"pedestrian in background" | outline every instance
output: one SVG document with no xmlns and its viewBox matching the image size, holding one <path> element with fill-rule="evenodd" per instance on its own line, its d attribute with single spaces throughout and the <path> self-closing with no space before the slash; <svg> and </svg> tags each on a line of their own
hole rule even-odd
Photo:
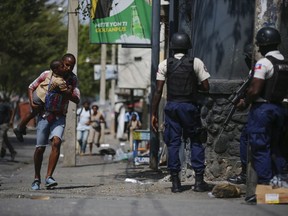
<svg viewBox="0 0 288 216">
<path fill-rule="evenodd" d="M 181 169 L 181 163 L 179 157 L 179 150 L 181 146 L 182 131 L 190 139 L 191 149 L 191 165 L 195 172 L 195 180 L 194 191 L 199 192 L 208 191 L 212 189 L 204 180 L 205 162 L 205 150 L 199 138 L 198 130 L 201 126 L 200 111 L 197 103 L 196 96 L 199 90 L 209 92 L 209 84 L 208 79 L 210 76 L 203 62 L 198 58 L 189 57 L 187 53 L 191 46 L 190 37 L 185 33 L 175 33 L 172 37 L 170 47 L 174 52 L 174 56 L 159 63 L 156 79 L 156 88 L 152 103 L 152 116 L 151 120 L 153 131 L 158 132 L 158 108 L 162 93 L 165 81 L 167 82 L 167 102 L 164 109 L 165 119 L 164 141 L 168 149 L 168 169 L 170 170 L 172 185 L 171 192 L 181 192 L 181 184 L 179 176 Z"/>
<path fill-rule="evenodd" d="M 9 104 L 5 102 L 3 98 L 0 95 L 0 142 L 1 150 L 0 154 L 1 158 L 5 157 L 6 153 L 6 149 L 7 147 L 10 153 L 11 160 L 14 161 L 15 157 L 17 153 L 14 149 L 8 138 L 7 131 L 8 133 L 9 128 L 13 128 L 14 111 Z"/>
<path fill-rule="evenodd" d="M 132 105 L 128 105 L 128 109 L 126 113 L 125 111 L 125 120 L 124 120 L 125 122 L 124 127 L 127 134 L 128 139 L 130 142 L 130 131 L 128 125 L 132 118 L 132 115 L 135 114 L 136 116 L 136 120 L 139 121 L 140 119 L 138 112 L 134 111 L 133 105 L 131 104 Z"/>
<path fill-rule="evenodd" d="M 77 109 L 77 115 L 78 121 L 76 131 L 77 129 L 77 138 L 80 148 L 80 155 L 84 155 L 86 151 L 87 141 L 89 133 L 91 116 L 90 102 L 88 101 L 84 101 L 81 108 Z"/>
<path fill-rule="evenodd" d="M 139 121 L 141 120 L 137 120 L 137 115 L 134 113 L 133 113 L 130 121 L 129 122 L 127 128 L 128 126 L 129 133 L 130 135 L 129 139 L 130 145 L 130 149 L 133 150 L 133 154 L 134 158 L 137 157 L 138 153 L 138 148 L 139 142 L 138 140 L 134 140 L 133 137 L 133 132 L 136 130 L 141 128 L 142 126 L 141 122 Z"/>
<path fill-rule="evenodd" d="M 251 104 L 247 125 L 247 129 L 253 164 L 255 170 L 258 178 L 258 184 L 269 184 L 274 175 L 281 174 L 286 164 L 286 161 L 281 152 L 280 140 L 283 130 L 286 118 L 285 108 L 282 103 L 283 99 L 287 96 L 288 85 L 288 64 L 284 60 L 284 56 L 278 51 L 278 46 L 281 42 L 281 37 L 279 32 L 275 28 L 269 27 L 263 27 L 257 32 L 256 39 L 256 44 L 259 48 L 259 51 L 264 57 L 258 60 L 254 68 L 254 76 L 249 86 L 248 87 L 246 97 L 237 104 L 237 107 L 241 110 L 245 109 Z M 245 199 L 248 202 L 256 202 L 256 196 L 254 195 Z"/>
<path fill-rule="evenodd" d="M 50 152 L 47 170 L 45 178 L 45 185 L 47 189 L 57 186 L 58 184 L 54 178 L 52 177 L 57 164 L 59 158 L 61 145 L 66 122 L 66 117 L 69 101 L 71 101 L 78 104 L 80 100 L 80 92 L 77 86 L 78 80 L 76 75 L 72 71 L 75 65 L 76 61 L 74 54 L 66 53 L 62 58 L 62 59 L 66 72 L 64 76 L 67 86 L 71 85 L 70 94 L 67 93 L 63 95 L 62 100 L 56 103 L 60 103 L 60 110 L 57 112 L 51 112 L 47 115 L 44 111 L 38 115 L 37 127 L 37 131 L 36 146 L 34 154 L 34 168 L 35 172 L 34 176 L 34 180 L 31 186 L 33 190 L 39 190 L 41 183 L 41 170 L 43 158 L 44 153 L 49 142 L 51 142 L 51 152 Z M 33 102 L 33 93 L 39 85 L 39 84 L 43 82 L 50 73 L 50 69 L 40 74 L 40 76 L 33 81 L 29 86 L 28 93 L 30 104 L 32 108 L 37 108 Z"/>
<path fill-rule="evenodd" d="M 90 151 L 90 155 L 92 155 L 93 145 L 94 144 L 98 147 L 100 147 L 101 129 L 101 124 L 104 123 L 105 123 L 105 119 L 103 115 L 99 110 L 99 107 L 95 104 L 91 106 L 92 110 L 90 120 L 90 126 L 88 138 L 89 149 Z"/>
</svg>

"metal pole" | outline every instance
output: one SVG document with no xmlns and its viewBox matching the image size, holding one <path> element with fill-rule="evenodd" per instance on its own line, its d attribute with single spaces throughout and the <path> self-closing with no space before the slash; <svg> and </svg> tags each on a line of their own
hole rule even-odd
<svg viewBox="0 0 288 216">
<path fill-rule="evenodd" d="M 175 0 L 170 0 L 169 3 L 169 38 L 168 36 L 169 40 L 168 42 L 170 42 L 170 39 L 174 33 L 178 31 L 178 11 L 175 9 L 177 8 L 175 4 Z M 173 50 L 169 49 L 169 57 L 173 56 L 172 55 L 172 51 Z"/>
<path fill-rule="evenodd" d="M 99 103 L 100 105 L 104 105 L 105 104 L 106 94 L 106 64 L 107 52 L 106 54 L 107 49 L 107 45 L 105 44 L 101 44 L 101 69 L 100 86 L 100 98 Z"/>
<path fill-rule="evenodd" d="M 63 144 L 64 152 L 64 157 L 63 162 L 64 166 L 75 166 L 76 164 L 76 142 L 77 144 L 76 135 L 76 109 L 77 107 L 75 103 L 71 102 L 69 102 L 68 111 L 66 120 L 65 135 L 65 140 Z M 75 10 L 78 6 L 78 0 L 69 0 L 68 11 L 68 48 L 67 53 L 71 53 L 75 56 L 77 61 L 78 53 L 78 27 L 79 23 L 78 20 L 78 16 L 75 12 Z M 77 73 L 77 62 L 75 66 L 73 71 L 76 75 Z"/>
<path fill-rule="evenodd" d="M 152 55 L 151 64 L 151 93 L 153 96 L 156 88 L 156 74 L 159 62 L 159 57 L 160 45 L 159 47 L 160 39 L 160 0 L 153 0 L 152 3 L 152 15 L 153 13 L 152 20 Z M 150 122 L 150 168 L 154 170 L 158 170 L 158 166 L 159 138 L 159 134 L 155 133 L 152 128 Z M 152 112 L 150 105 L 150 117 Z M 152 104 L 151 100 L 149 104 Z"/>
</svg>

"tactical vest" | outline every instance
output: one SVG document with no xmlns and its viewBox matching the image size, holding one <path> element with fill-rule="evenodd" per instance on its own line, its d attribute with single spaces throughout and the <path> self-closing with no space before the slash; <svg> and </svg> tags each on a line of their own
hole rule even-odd
<svg viewBox="0 0 288 216">
<path fill-rule="evenodd" d="M 274 103 L 281 103 L 286 96 L 287 96 L 288 90 L 288 61 L 286 60 L 279 60 L 271 56 L 266 57 L 273 65 L 274 72 L 271 78 L 266 80 L 265 83 L 264 88 L 261 94 L 261 98 L 262 97 L 268 101 Z"/>
<path fill-rule="evenodd" d="M 195 102 L 196 100 L 197 86 L 197 77 L 195 73 L 193 65 L 194 61 L 194 58 L 183 56 L 180 60 L 172 57 L 167 59 L 167 100 L 169 101 L 186 102 Z"/>
</svg>

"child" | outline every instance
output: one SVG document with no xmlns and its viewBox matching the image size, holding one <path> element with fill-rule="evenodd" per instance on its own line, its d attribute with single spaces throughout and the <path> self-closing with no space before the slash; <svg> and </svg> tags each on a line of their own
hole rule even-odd
<svg viewBox="0 0 288 216">
<path fill-rule="evenodd" d="M 70 91 L 70 87 L 67 87 L 65 80 L 63 78 L 66 72 L 62 61 L 57 60 L 53 60 L 50 64 L 50 69 L 49 73 L 52 75 L 48 75 L 46 79 L 42 82 L 40 84 L 37 88 L 33 93 L 32 97 L 33 99 L 32 103 L 38 107 L 36 108 L 32 108 L 32 112 L 27 115 L 24 119 L 22 119 L 18 126 L 13 130 L 17 138 L 20 142 L 24 141 L 23 137 L 26 133 L 26 126 L 30 120 L 34 118 L 37 114 L 44 110 L 45 99 L 49 88 L 49 92 L 50 92 L 57 89 L 61 92 L 64 93 Z"/>
</svg>

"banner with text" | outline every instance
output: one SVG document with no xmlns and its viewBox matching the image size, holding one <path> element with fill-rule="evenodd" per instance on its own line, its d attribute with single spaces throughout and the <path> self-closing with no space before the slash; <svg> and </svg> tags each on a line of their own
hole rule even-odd
<svg viewBox="0 0 288 216">
<path fill-rule="evenodd" d="M 91 12 L 90 29 L 90 43 L 102 43 L 125 44 L 136 44 L 147 45 L 151 44 L 151 28 L 152 6 L 152 0 L 91 0 L 92 6 Z"/>
</svg>

